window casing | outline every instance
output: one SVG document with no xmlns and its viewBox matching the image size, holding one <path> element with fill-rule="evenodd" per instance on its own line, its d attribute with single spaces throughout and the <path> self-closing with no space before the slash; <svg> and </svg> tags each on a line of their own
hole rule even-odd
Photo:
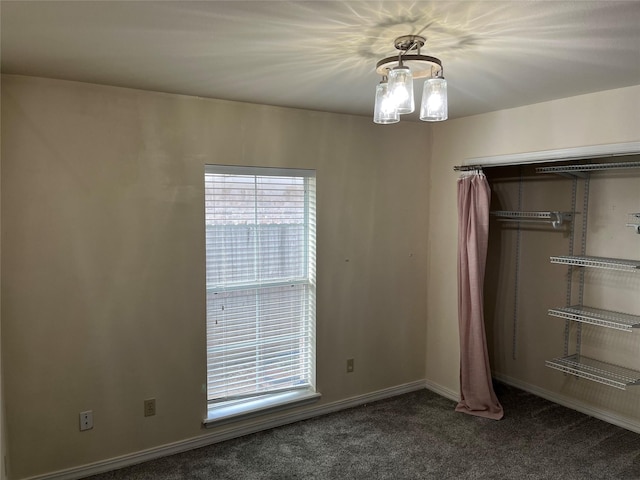
<svg viewBox="0 0 640 480">
<path fill-rule="evenodd" d="M 260 396 L 289 393 L 293 390 L 315 391 L 315 172 L 304 170 L 217 166 L 206 165 L 205 172 L 206 284 L 207 292 L 207 397 L 210 407 L 227 406 L 245 402 L 254 402 Z"/>
</svg>

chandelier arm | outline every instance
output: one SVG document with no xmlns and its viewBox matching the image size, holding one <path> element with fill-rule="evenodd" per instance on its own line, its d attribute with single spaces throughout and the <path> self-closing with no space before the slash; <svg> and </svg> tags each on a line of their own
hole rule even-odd
<svg viewBox="0 0 640 480">
<path fill-rule="evenodd" d="M 399 53 L 399 57 L 401 57 L 405 55 L 411 51 L 414 47 L 418 47 L 417 49 L 417 53 L 419 56 L 420 52 L 420 42 L 413 40 L 409 47 L 405 49 L 400 49 Z"/>
<path fill-rule="evenodd" d="M 434 71 L 434 67 L 432 67 L 431 79 L 432 78 L 444 78 L 444 69 L 442 65 L 441 64 L 436 66 L 435 67 L 435 73 Z"/>
<path fill-rule="evenodd" d="M 430 56 L 424 55 L 411 54 L 404 57 L 402 63 L 413 62 L 412 69 L 414 78 L 422 78 L 431 76 L 432 68 L 435 67 L 442 71 L 442 63 L 438 58 Z M 385 75 L 388 70 L 398 62 L 398 56 L 390 56 L 378 61 L 376 65 L 376 72 L 380 75 Z"/>
</svg>

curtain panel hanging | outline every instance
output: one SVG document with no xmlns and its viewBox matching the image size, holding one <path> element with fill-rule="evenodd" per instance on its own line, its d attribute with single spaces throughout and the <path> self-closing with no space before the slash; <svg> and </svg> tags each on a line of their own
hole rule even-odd
<svg viewBox="0 0 640 480">
<path fill-rule="evenodd" d="M 458 308 L 460 347 L 460 399 L 455 411 L 497 420 L 503 418 L 503 409 L 494 392 L 487 348 L 483 310 L 483 285 L 485 272 L 489 229 L 489 219 L 490 187 L 484 174 L 480 172 L 463 175 L 458 181 Z"/>
</svg>

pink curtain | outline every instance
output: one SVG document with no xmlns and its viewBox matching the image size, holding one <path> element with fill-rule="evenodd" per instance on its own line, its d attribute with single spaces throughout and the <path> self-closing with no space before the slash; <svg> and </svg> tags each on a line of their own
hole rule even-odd
<svg viewBox="0 0 640 480">
<path fill-rule="evenodd" d="M 503 418 L 503 409 L 496 396 L 493 388 L 486 341 L 483 310 L 483 286 L 486 262 L 489 225 L 489 217 L 490 187 L 483 173 L 475 173 L 459 178 L 458 183 L 458 306 L 460 345 L 460 400 L 455 411 L 497 420 Z"/>
</svg>

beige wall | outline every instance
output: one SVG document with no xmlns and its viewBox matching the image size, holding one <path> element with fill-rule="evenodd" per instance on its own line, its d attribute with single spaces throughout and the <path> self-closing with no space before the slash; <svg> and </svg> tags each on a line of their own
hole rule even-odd
<svg viewBox="0 0 640 480">
<path fill-rule="evenodd" d="M 12 478 L 20 478 L 98 461 L 202 435 L 201 422 L 205 414 L 203 167 L 205 163 L 316 168 L 318 192 L 317 386 L 326 403 L 424 379 L 427 240 L 427 167 L 429 160 L 429 125 L 408 122 L 384 127 L 374 125 L 369 118 L 252 105 L 36 78 L 7 76 L 2 82 L 2 348 Z M 78 432 L 78 412 L 89 409 L 94 410 L 94 430 Z M 158 415 L 146 419 L 142 414 L 143 398 L 156 397 Z M 345 374 L 345 359 L 356 359 L 356 372 Z"/>
<path fill-rule="evenodd" d="M 203 164 L 216 163 L 315 168 L 318 179 L 318 387 L 327 403 L 426 378 L 431 386 L 455 396 L 458 390 L 458 355 L 456 277 L 456 206 L 454 165 L 473 157 L 640 140 L 640 87 L 625 88 L 429 125 L 406 122 L 381 128 L 366 118 L 219 101 L 9 75 L 2 82 L 2 350 L 12 479 L 98 461 L 202 435 L 200 423 L 205 413 L 204 330 Z M 78 432 L 78 411 L 94 410 L 95 430 Z M 158 398 L 158 415 L 142 418 L 142 400 L 151 396 Z M 345 374 L 345 358 L 356 358 L 356 373 Z M 539 366 L 524 372 L 536 379 Z M 543 368 L 544 379 L 556 372 Z"/>
<path fill-rule="evenodd" d="M 627 88 L 597 93 L 449 121 L 434 126 L 433 135 L 432 161 L 430 165 L 429 260 L 428 276 L 427 381 L 440 390 L 454 395 L 458 393 L 459 349 L 458 344 L 456 271 L 456 177 L 453 167 L 470 158 L 602 144 L 640 141 L 640 86 Z M 556 382 L 549 383 L 546 378 L 557 375 L 553 370 L 539 366 L 536 359 L 532 359 L 530 366 L 526 356 L 520 359 L 520 380 L 542 388 L 553 390 L 606 410 L 613 404 L 593 399 L 591 394 L 580 395 Z M 613 412 L 627 415 L 629 410 L 618 403 Z M 555 329 L 549 333 L 550 342 L 558 342 Z M 510 355 L 510 352 L 492 352 L 492 357 Z M 640 414 L 635 413 L 636 420 L 640 426 Z M 559 338 L 561 351 L 557 355 L 562 354 L 562 337 Z M 508 370 L 499 373 L 514 373 Z"/>
<path fill-rule="evenodd" d="M 4 378 L 2 360 L 2 341 L 1 298 L 1 274 L 0 277 L 0 480 L 4 480 L 6 477 L 6 461 L 7 447 L 5 411 L 4 392 Z M 1 270 L 1 234 L 0 236 L 0 272 Z M 0 186 L 0 213 L 1 211 L 1 184 Z M 0 156 L 0 179 L 1 177 L 1 154 Z M 1 231 L 1 214 L 0 216 L 0 233 Z M 0 131 L 0 146 L 2 136 Z M 2 81 L 0 77 L 0 91 Z"/>
<path fill-rule="evenodd" d="M 6 466 L 5 464 L 7 448 L 5 422 L 4 393 L 4 379 L 2 361 L 2 341 L 1 298 L 1 274 L 0 276 L 0 480 L 4 480 L 6 477 Z M 0 272 L 1 270 L 1 234 L 0 236 Z M 1 185 L 0 187 L 0 213 L 1 211 Z M 1 177 L 1 154 L 0 156 L 0 179 Z M 1 215 L 0 217 L 0 233 L 1 231 Z M 0 133 L 0 146 L 1 144 L 1 131 Z M 1 78 L 0 80 L 0 90 L 1 88 Z"/>
</svg>

